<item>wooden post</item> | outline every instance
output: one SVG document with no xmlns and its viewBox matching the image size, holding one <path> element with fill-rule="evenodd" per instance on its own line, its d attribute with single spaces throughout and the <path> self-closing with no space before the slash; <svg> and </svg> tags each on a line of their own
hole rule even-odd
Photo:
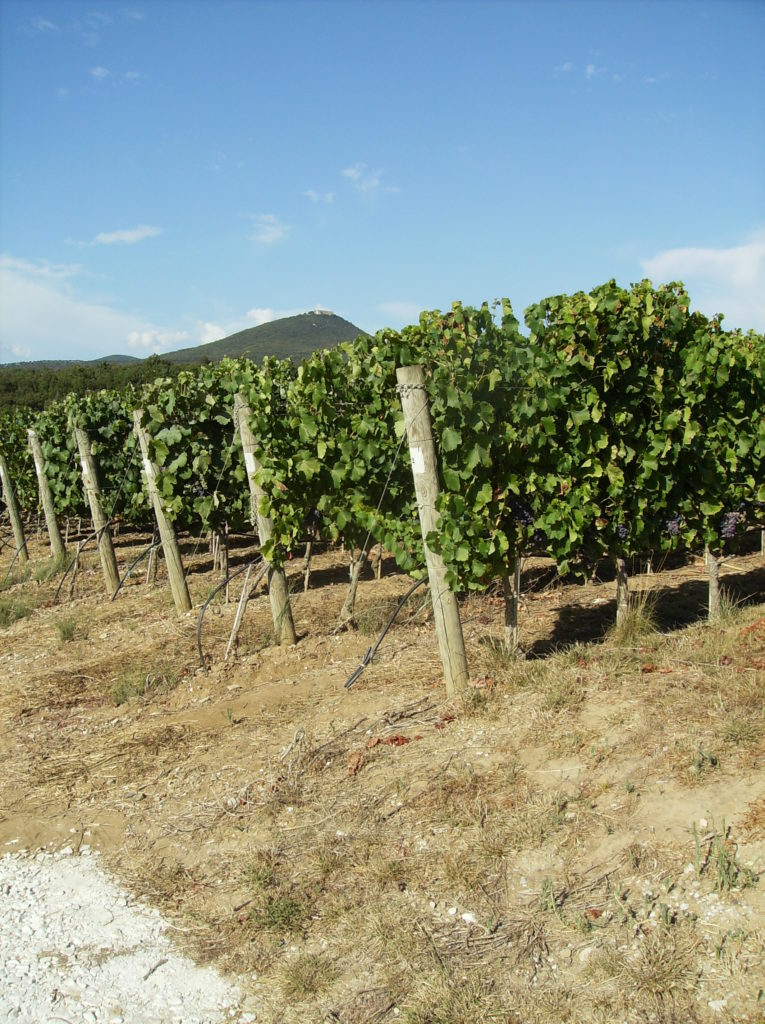
<svg viewBox="0 0 765 1024">
<path fill-rule="evenodd" d="M 518 609 L 520 596 L 521 574 L 521 557 L 516 557 L 513 562 L 508 565 L 508 572 L 503 578 L 503 584 L 505 605 L 504 626 L 504 645 L 508 653 L 517 654 L 519 644 L 518 621 Z M 509 571 L 512 570 L 512 579 Z"/>
<path fill-rule="evenodd" d="M 4 455 L 0 452 L 0 479 L 4 500 L 8 509 L 19 559 L 20 563 L 26 563 L 29 559 L 19 508 L 6 459 Z"/>
<path fill-rule="evenodd" d="M 91 451 L 90 441 L 85 429 L 74 427 L 74 433 L 80 454 L 83 482 L 92 515 L 94 529 L 97 534 L 98 548 L 108 595 L 113 596 L 119 585 L 120 578 L 107 518 L 101 504 L 101 494 L 96 464 Z"/>
<path fill-rule="evenodd" d="M 29 428 L 27 432 L 30 449 L 32 453 L 37 476 L 39 493 L 45 516 L 49 537 L 52 557 L 58 560 L 62 560 L 66 553 L 65 547 L 57 521 L 52 493 L 44 468 L 44 460 L 41 445 L 35 429 Z"/>
<path fill-rule="evenodd" d="M 165 514 L 156 484 L 157 466 L 149 459 L 148 435 L 141 425 L 143 410 L 137 409 L 133 412 L 134 420 L 134 431 L 139 443 L 142 455 L 144 472 L 148 490 L 151 499 L 160 536 L 171 589 L 176 609 L 179 614 L 189 612 L 192 606 L 179 549 L 174 529 Z"/>
<path fill-rule="evenodd" d="M 241 393 L 234 396 L 234 419 L 242 444 L 250 492 L 251 523 L 257 527 L 261 548 L 272 534 L 272 521 L 260 513 L 260 503 L 264 493 L 254 477 L 260 467 L 255 454 L 256 440 L 249 425 L 251 410 Z M 283 569 L 269 566 L 267 577 L 269 596 L 276 639 L 280 645 L 289 645 L 296 643 L 297 638 L 292 615 L 286 578 Z"/>
<path fill-rule="evenodd" d="M 721 617 L 721 600 L 719 580 L 719 561 L 718 556 L 707 547 L 705 549 L 705 559 L 707 564 L 709 585 L 708 606 L 708 621 L 713 622 Z"/>
<path fill-rule="evenodd" d="M 439 491 L 436 454 L 422 366 L 409 366 L 396 369 L 398 386 L 405 422 L 428 572 L 435 624 L 447 691 L 450 696 L 468 685 L 468 668 L 458 604 L 456 596 L 446 585 L 444 564 L 441 557 L 429 549 L 426 538 L 435 527 L 438 520 L 435 504 Z"/>
<path fill-rule="evenodd" d="M 617 606 L 616 611 L 616 620 L 617 626 L 622 625 L 625 620 L 628 613 L 629 605 L 628 575 L 626 561 L 620 556 L 615 556 L 614 560 L 616 573 L 617 592 L 616 601 Z"/>
</svg>

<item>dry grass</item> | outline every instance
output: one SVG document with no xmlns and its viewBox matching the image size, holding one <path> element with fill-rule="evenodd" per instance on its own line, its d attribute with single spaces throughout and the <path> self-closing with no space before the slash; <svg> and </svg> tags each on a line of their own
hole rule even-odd
<svg viewBox="0 0 765 1024">
<path fill-rule="evenodd" d="M 0 657 L 7 680 L 0 712 L 5 838 L 27 821 L 65 820 L 92 840 L 134 889 L 172 917 L 185 948 L 250 982 L 256 971 L 260 1021 L 445 1024 L 494 1020 L 524 1024 L 756 1020 L 763 931 L 762 883 L 765 621 L 757 607 L 735 609 L 723 623 L 660 634 L 641 628 L 598 644 L 575 643 L 546 658 L 510 659 L 497 650 L 502 608 L 473 596 L 467 628 L 475 685 L 454 701 L 445 700 L 431 628 L 402 621 L 352 691 L 342 685 L 369 645 L 369 636 L 332 634 L 346 584 L 335 564 L 318 559 L 315 572 L 339 577 L 295 601 L 300 643 L 291 651 L 263 648 L 268 603 L 257 597 L 234 664 L 221 661 L 234 608 L 222 605 L 202 640 L 213 671 L 197 674 L 194 625 L 169 614 L 162 591 L 132 584 L 113 606 L 101 603 L 98 570 L 78 580 L 78 596 L 70 609 L 44 607 L 56 582 L 42 583 L 34 627 L 16 624 Z M 407 584 L 389 576 L 360 597 L 359 614 L 372 635 Z M 528 599 L 547 630 L 564 595 L 559 587 Z M 56 627 L 65 615 L 75 620 L 72 643 Z M 725 998 L 724 1010 L 713 1013 L 708 1002 Z M 90 643 L 76 643 L 85 622 Z M 97 830 L 113 821 L 113 838 Z"/>
</svg>

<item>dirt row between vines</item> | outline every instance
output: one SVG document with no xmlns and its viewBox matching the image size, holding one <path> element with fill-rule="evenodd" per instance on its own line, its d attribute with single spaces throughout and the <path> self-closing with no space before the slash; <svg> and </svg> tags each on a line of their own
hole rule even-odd
<svg viewBox="0 0 765 1024">
<path fill-rule="evenodd" d="M 473 685 L 453 702 L 446 699 L 432 624 L 416 595 L 354 687 L 343 688 L 410 583 L 386 557 L 381 581 L 365 578 L 359 591 L 357 632 L 335 630 L 347 583 L 347 567 L 336 549 L 317 556 L 309 592 L 302 593 L 301 565 L 289 562 L 299 643 L 290 649 L 272 647 L 269 606 L 261 592 L 248 608 L 236 658 L 223 660 L 240 586 L 205 615 L 202 642 L 209 670 L 198 663 L 196 631 L 199 608 L 219 580 L 208 555 L 187 544 L 194 612 L 178 619 L 162 575 L 154 586 L 132 578 L 113 604 L 106 600 L 93 558 L 78 577 L 72 601 L 52 606 L 57 580 L 16 582 L 0 593 L 0 602 L 27 613 L 0 631 L 0 850 L 90 846 L 123 883 L 174 921 L 182 949 L 234 976 L 254 998 L 262 1021 L 418 1022 L 763 1021 L 765 914 L 765 566 L 759 553 L 729 559 L 721 575 L 732 602 L 719 626 L 704 624 L 705 572 L 700 560 L 632 580 L 633 589 L 653 593 L 658 631 L 637 620 L 631 634 L 604 636 L 615 612 L 613 579 L 564 585 L 541 560 L 526 565 L 520 627 L 528 659 L 515 662 L 500 651 L 504 607 L 499 596 L 470 596 L 461 605 Z M 126 536 L 116 542 L 121 566 L 140 551 L 143 538 Z M 44 564 L 44 548 L 32 543 L 33 567 Z M 232 564 L 247 553 L 235 545 Z"/>
</svg>

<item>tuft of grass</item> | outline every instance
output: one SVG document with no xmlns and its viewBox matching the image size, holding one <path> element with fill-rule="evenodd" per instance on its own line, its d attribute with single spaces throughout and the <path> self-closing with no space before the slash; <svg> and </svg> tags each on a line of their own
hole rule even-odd
<svg viewBox="0 0 765 1024">
<path fill-rule="evenodd" d="M 628 608 L 618 624 L 613 625 L 607 632 L 606 641 L 609 646 L 620 647 L 633 645 L 650 637 L 658 632 L 656 609 L 657 597 L 655 592 L 644 590 L 631 595 Z"/>
<path fill-rule="evenodd" d="M 287 999 L 299 1001 L 304 1000 L 308 997 L 320 994 L 328 989 L 337 977 L 337 970 L 330 960 L 318 954 L 305 953 L 297 956 L 285 963 L 281 969 L 281 988 L 284 995 Z"/>
<path fill-rule="evenodd" d="M 502 1003 L 489 972 L 453 972 L 446 970 L 439 964 L 438 968 L 420 980 L 408 1006 L 404 1007 L 403 1020 L 408 1024 L 475 1024 L 479 1021 L 512 1019 L 504 1017 Z"/>
<path fill-rule="evenodd" d="M 728 717 L 723 732 L 723 740 L 732 745 L 749 745 L 759 741 L 763 729 L 763 723 L 752 716 L 745 714 L 733 714 Z"/>
<path fill-rule="evenodd" d="M 81 626 L 78 619 L 74 616 L 69 615 L 61 618 L 55 621 L 55 626 L 61 643 L 66 643 L 71 642 L 79 635 L 79 639 L 87 639 L 88 634 L 88 630 L 87 626 Z"/>
<path fill-rule="evenodd" d="M 68 564 L 68 555 L 57 558 L 52 557 L 43 562 L 36 565 L 32 573 L 34 580 L 41 583 L 49 581 L 57 576 Z"/>
<path fill-rule="evenodd" d="M 149 698 L 158 694 L 170 692 L 179 682 L 179 672 L 170 662 L 164 662 L 148 670 L 144 667 L 129 671 L 116 680 L 112 687 L 111 696 L 115 705 L 119 706 L 136 698 Z"/>
<path fill-rule="evenodd" d="M 0 596 L 0 628 L 7 628 L 15 622 L 29 616 L 34 609 L 33 605 L 23 598 L 11 594 Z"/>
<path fill-rule="evenodd" d="M 698 878 L 710 873 L 716 892 L 727 892 L 734 888 L 744 888 L 756 883 L 759 876 L 750 868 L 739 863 L 737 859 L 737 847 L 730 837 L 731 830 L 723 820 L 722 827 L 719 831 L 713 827 L 712 831 L 702 839 L 694 822 L 693 830 L 695 846 L 695 859 L 694 864 Z"/>
<path fill-rule="evenodd" d="M 304 898 L 297 897 L 290 893 L 277 890 L 267 892 L 264 899 L 253 908 L 249 915 L 250 922 L 259 928 L 279 933 L 286 933 L 293 932 L 302 922 L 308 914 L 308 904 Z"/>
</svg>

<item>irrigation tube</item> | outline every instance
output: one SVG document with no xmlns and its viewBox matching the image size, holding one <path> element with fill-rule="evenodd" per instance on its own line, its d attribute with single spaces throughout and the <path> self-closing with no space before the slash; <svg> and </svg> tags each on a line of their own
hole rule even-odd
<svg viewBox="0 0 765 1024">
<path fill-rule="evenodd" d="M 14 565 L 22 549 L 18 548 L 15 553 L 11 562 L 2 581 L 3 586 L 10 576 Z M 3 546 L 11 546 L 9 543 Z"/>
<path fill-rule="evenodd" d="M 121 588 L 137 565 L 154 550 L 161 546 L 161 541 L 157 540 L 152 542 L 147 549 L 146 549 L 132 562 L 120 581 L 111 601 L 115 600 Z"/>
<path fill-rule="evenodd" d="M 207 666 L 202 649 L 202 640 L 201 642 L 203 618 L 206 611 L 213 598 L 231 581 L 257 563 L 253 561 L 242 566 L 233 573 L 229 575 L 214 589 L 205 602 L 200 612 L 197 627 L 197 644 L 200 661 L 202 668 L 206 670 Z M 264 562 L 259 573 L 252 584 L 252 588 L 255 588 L 267 571 L 269 564 Z"/>
<path fill-rule="evenodd" d="M 401 599 L 374 646 L 369 648 L 364 656 L 360 665 L 349 678 L 343 686 L 347 691 L 357 680 L 361 675 L 368 664 L 372 661 L 378 650 L 385 636 L 392 625 L 400 610 L 412 594 L 428 580 L 424 578 L 414 584 Z"/>
</svg>

